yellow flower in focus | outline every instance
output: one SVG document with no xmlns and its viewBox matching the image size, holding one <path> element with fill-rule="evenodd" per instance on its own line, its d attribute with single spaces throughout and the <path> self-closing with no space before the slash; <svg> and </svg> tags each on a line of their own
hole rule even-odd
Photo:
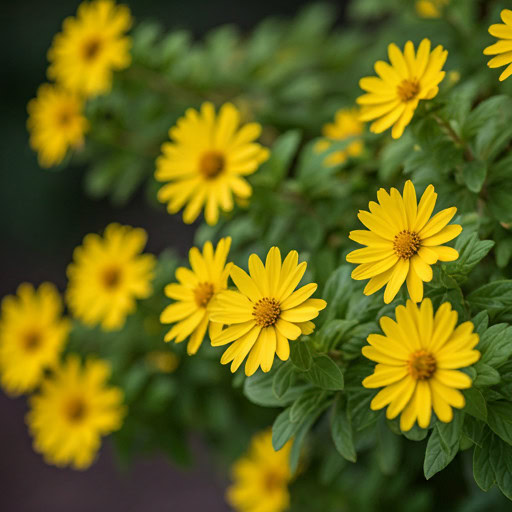
<svg viewBox="0 0 512 512">
<path fill-rule="evenodd" d="M 88 122 L 83 113 L 83 101 L 76 95 L 58 86 L 43 84 L 38 88 L 37 97 L 29 102 L 27 108 L 29 115 L 27 125 L 30 135 L 30 145 L 38 154 L 38 161 L 41 167 L 47 168 L 60 163 L 66 155 L 69 148 L 77 149 L 84 144 L 84 134 L 88 128 Z"/>
<path fill-rule="evenodd" d="M 497 55 L 488 62 L 488 67 L 493 68 L 507 66 L 498 79 L 502 82 L 512 74 L 512 10 L 506 9 L 501 11 L 501 18 L 504 24 L 494 24 L 490 26 L 489 31 L 490 34 L 498 38 L 498 42 L 486 48 L 483 53 L 486 55 Z"/>
<path fill-rule="evenodd" d="M 70 328 L 70 321 L 62 317 L 63 304 L 60 296 L 55 286 L 49 283 L 43 283 L 36 291 L 32 285 L 25 283 L 19 286 L 16 296 L 6 296 L 2 301 L 0 323 L 0 376 L 2 385 L 6 392 L 13 395 L 31 391 L 37 386 L 43 377 L 45 370 L 55 365 L 66 341 Z"/>
<path fill-rule="evenodd" d="M 427 18 L 437 18 L 441 17 L 442 10 L 449 2 L 449 0 L 417 0 L 415 4 L 416 11 L 420 17 Z"/>
<path fill-rule="evenodd" d="M 169 213 L 174 214 L 184 207 L 183 219 L 185 223 L 191 223 L 197 218 L 204 206 L 204 213 L 207 224 L 213 225 L 217 223 L 220 209 L 230 212 L 233 208 L 233 194 L 236 198 L 247 199 L 252 195 L 252 188 L 243 177 L 254 173 L 263 162 L 268 159 L 269 151 L 254 141 L 261 134 L 261 126 L 256 123 L 249 123 L 239 128 L 240 114 L 236 107 L 229 103 L 224 104 L 217 116 L 213 105 L 208 102 L 202 105 L 200 112 L 190 108 L 169 132 L 169 136 L 173 141 L 162 144 L 162 155 L 157 159 L 155 176 L 158 181 L 169 182 L 159 190 L 158 197 L 160 202 L 166 203 Z"/>
<path fill-rule="evenodd" d="M 282 512 L 288 509 L 290 502 L 290 497 L 288 489 L 288 485 L 292 477 L 289 464 L 290 451 L 292 446 L 292 441 L 288 442 L 282 449 L 276 452 L 272 445 L 272 432 L 268 430 L 255 435 L 251 441 L 248 453 L 235 462 L 232 469 L 233 484 L 228 488 L 226 497 L 229 505 L 239 512 Z"/>
<path fill-rule="evenodd" d="M 431 53 L 431 42 L 427 39 L 423 39 L 416 54 L 412 41 L 407 41 L 403 52 L 393 43 L 388 46 L 388 54 L 391 65 L 383 61 L 376 61 L 375 70 L 379 77 L 366 77 L 361 79 L 359 83 L 360 87 L 368 92 L 357 99 L 357 103 L 361 105 L 361 113 L 359 117 L 360 121 L 374 121 L 369 128 L 374 133 L 381 133 L 392 126 L 392 137 L 396 139 L 401 137 L 405 128 L 411 120 L 420 100 L 434 99 L 439 90 L 438 86 L 446 74 L 442 69 L 447 57 L 448 53 L 440 44 Z"/>
<path fill-rule="evenodd" d="M 92 326 L 100 324 L 104 330 L 115 330 L 122 327 L 128 314 L 135 310 L 136 300 L 149 297 L 152 292 L 151 282 L 156 261 L 153 255 L 141 254 L 147 240 L 147 234 L 143 229 L 111 224 L 106 228 L 103 238 L 96 234 L 88 234 L 83 241 L 83 245 L 76 248 L 73 255 L 73 262 L 68 266 L 67 273 L 69 281 L 66 297 L 68 305 L 73 315 L 87 325 Z"/>
<path fill-rule="evenodd" d="M 30 409 L 27 415 L 27 423 L 34 440 L 34 449 L 43 455 L 47 463 L 61 467 L 69 465 L 76 469 L 85 469 L 90 466 L 100 447 L 102 437 L 120 428 L 125 414 L 125 408 L 122 404 L 124 395 L 119 388 L 107 385 L 107 381 L 110 375 L 110 367 L 106 362 L 89 358 L 83 367 L 77 356 L 71 355 L 58 367 L 52 375 L 43 381 L 40 391 L 29 399 Z"/>
<path fill-rule="evenodd" d="M 320 140 L 315 146 L 316 152 L 323 152 L 329 149 L 333 141 L 342 141 L 348 138 L 360 136 L 363 132 L 364 125 L 358 118 L 358 109 L 341 109 L 336 112 L 334 122 L 326 124 L 323 128 L 322 133 L 325 138 Z M 331 153 L 325 158 L 324 163 L 327 167 L 343 163 L 350 157 L 355 157 L 360 156 L 363 150 L 363 141 L 360 139 L 353 139 L 345 149 Z"/>
<path fill-rule="evenodd" d="M 225 330 L 213 337 L 212 346 L 219 346 L 232 343 L 221 358 L 222 365 L 231 362 L 231 371 L 235 372 L 246 357 L 245 374 L 250 377 L 259 367 L 265 372 L 270 371 L 276 354 L 283 361 L 288 359 L 290 353 L 289 340 L 295 340 L 302 334 L 310 334 L 314 328 L 312 320 L 318 316 L 320 310 L 324 309 L 327 303 L 323 300 L 309 298 L 317 290 L 317 284 L 311 283 L 296 290 L 306 270 L 306 262 L 298 263 L 298 251 L 291 251 L 282 264 L 280 250 L 276 247 L 272 247 L 267 255 L 265 267 L 257 254 L 252 254 L 249 259 L 250 276 L 239 267 L 233 266 L 230 275 L 239 291 L 227 290 L 217 296 L 211 307 L 210 319 L 228 326 Z"/>
<path fill-rule="evenodd" d="M 178 344 L 190 336 L 187 347 L 188 355 L 196 354 L 201 345 L 207 330 L 211 339 L 221 331 L 222 325 L 211 320 L 209 313 L 209 307 L 216 294 L 227 288 L 227 282 L 232 263 L 226 263 L 232 239 L 228 237 L 220 240 L 214 251 L 211 241 L 206 242 L 201 253 L 198 248 L 194 247 L 189 251 L 189 258 L 192 269 L 181 267 L 176 270 L 176 279 L 180 282 L 167 285 L 165 289 L 165 294 L 176 302 L 166 307 L 161 314 L 160 320 L 163 324 L 176 323 L 164 337 L 166 342 L 173 340 Z"/>
<path fill-rule="evenodd" d="M 132 19 L 129 8 L 123 5 L 117 5 L 111 0 L 94 0 L 81 3 L 76 17 L 69 17 L 64 20 L 62 32 L 55 36 L 48 54 L 50 64 L 47 73 L 49 79 L 54 80 L 69 90 L 80 94 L 86 97 L 90 97 L 107 92 L 112 88 L 113 71 L 125 69 L 131 62 L 131 57 L 129 52 L 131 45 L 131 39 L 125 35 L 132 25 Z"/>
<path fill-rule="evenodd" d="M 370 388 L 384 387 L 371 402 L 371 409 L 376 410 L 388 406 L 386 413 L 387 419 L 392 419 L 401 413 L 400 428 L 404 431 L 410 430 L 416 421 L 421 428 L 427 428 L 430 424 L 432 408 L 440 421 L 447 423 L 453 419 L 452 407 L 461 408 L 465 407 L 465 398 L 459 390 L 470 388 L 473 382 L 468 375 L 458 370 L 474 364 L 480 357 L 480 352 L 474 349 L 479 340 L 472 323 L 468 321 L 456 327 L 458 316 L 449 303 L 442 304 L 434 315 L 431 299 L 425 299 L 419 307 L 409 299 L 406 306 L 400 305 L 395 310 L 396 322 L 388 317 L 381 317 L 380 324 L 385 335 L 371 334 L 368 338 L 369 346 L 363 347 L 362 352 L 365 357 L 378 363 L 373 374 L 363 380 L 363 386 Z"/>
<path fill-rule="evenodd" d="M 443 210 L 430 218 L 436 203 L 437 196 L 432 185 L 428 186 L 418 204 L 413 184 L 409 179 L 405 184 L 402 197 L 397 189 L 392 188 L 389 194 L 382 188 L 377 192 L 378 203 L 369 202 L 370 212 L 361 210 L 358 215 L 359 220 L 370 230 L 356 230 L 350 232 L 349 238 L 367 247 L 350 252 L 346 258 L 348 262 L 360 264 L 352 273 L 352 278 L 358 280 L 370 279 L 364 290 L 365 295 L 371 295 L 386 285 L 384 296 L 385 303 L 390 303 L 395 297 L 402 285 L 406 280 L 409 295 L 414 302 L 420 302 L 423 297 L 423 282 L 428 282 L 434 277 L 431 266 L 438 261 L 455 261 L 459 255 L 455 249 L 442 245 L 458 236 L 462 230 L 461 225 L 447 225 L 458 210 L 454 207 Z"/>
</svg>

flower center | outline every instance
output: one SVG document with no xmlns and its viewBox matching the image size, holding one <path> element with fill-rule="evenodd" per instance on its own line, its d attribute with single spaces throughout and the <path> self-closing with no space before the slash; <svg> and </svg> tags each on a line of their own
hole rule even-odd
<svg viewBox="0 0 512 512">
<path fill-rule="evenodd" d="M 65 414 L 68 420 L 73 423 L 77 423 L 83 420 L 85 416 L 87 411 L 87 407 L 85 401 L 80 397 L 74 397 L 67 402 L 65 406 Z"/>
<path fill-rule="evenodd" d="M 57 114 L 57 122 L 60 126 L 65 127 L 69 126 L 71 124 L 72 118 L 73 117 L 71 112 L 67 110 L 63 110 Z"/>
<path fill-rule="evenodd" d="M 224 156 L 220 153 L 216 151 L 208 151 L 203 154 L 200 160 L 200 166 L 199 164 L 200 171 L 206 179 L 212 179 L 218 176 L 223 170 L 225 165 L 225 161 Z"/>
<path fill-rule="evenodd" d="M 194 295 L 195 301 L 198 307 L 205 308 L 214 294 L 214 285 L 208 282 L 204 282 L 198 284 L 194 291 Z"/>
<path fill-rule="evenodd" d="M 397 90 L 399 96 L 402 101 L 405 102 L 409 101 L 415 98 L 418 94 L 420 90 L 420 86 L 418 81 L 415 79 L 410 80 L 404 80 L 398 85 Z"/>
<path fill-rule="evenodd" d="M 272 471 L 268 471 L 264 476 L 264 487 L 266 491 L 270 493 L 281 488 L 283 484 L 282 477 L 276 472 Z"/>
<path fill-rule="evenodd" d="M 27 352 L 32 352 L 36 350 L 40 347 L 42 340 L 40 333 L 36 331 L 31 331 L 26 333 L 23 339 L 23 346 Z"/>
<path fill-rule="evenodd" d="M 106 289 L 112 290 L 118 287 L 121 279 L 121 273 L 119 268 L 115 267 L 109 267 L 104 270 L 102 276 L 102 281 Z"/>
<path fill-rule="evenodd" d="M 91 39 L 86 42 L 85 43 L 82 50 L 83 52 L 83 56 L 86 61 L 91 61 L 95 59 L 99 53 L 101 49 L 102 45 L 101 41 L 96 38 L 95 39 Z"/>
<path fill-rule="evenodd" d="M 255 320 L 256 324 L 262 327 L 268 327 L 274 325 L 278 319 L 281 312 L 280 306 L 277 300 L 273 298 L 266 297 L 261 299 L 254 305 L 252 314 Z"/>
<path fill-rule="evenodd" d="M 420 239 L 417 233 L 407 230 L 403 230 L 394 237 L 393 247 L 397 256 L 404 259 L 409 259 L 417 253 L 419 249 L 421 244 Z"/>
<path fill-rule="evenodd" d="M 435 373 L 437 366 L 436 360 L 432 354 L 424 350 L 418 350 L 411 355 L 408 364 L 409 373 L 415 380 L 423 380 L 430 379 Z"/>
</svg>

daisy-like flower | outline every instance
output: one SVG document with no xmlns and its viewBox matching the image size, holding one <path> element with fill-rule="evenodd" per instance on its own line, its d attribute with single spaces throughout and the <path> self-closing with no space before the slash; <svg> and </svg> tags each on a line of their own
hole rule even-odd
<svg viewBox="0 0 512 512">
<path fill-rule="evenodd" d="M 152 292 L 151 282 L 156 261 L 153 255 L 141 254 L 147 240 L 147 233 L 142 229 L 113 223 L 106 227 L 103 238 L 96 234 L 88 234 L 83 241 L 83 245 L 76 248 L 73 255 L 73 262 L 68 266 L 67 273 L 69 281 L 66 295 L 67 303 L 73 315 L 87 325 L 92 326 L 100 324 L 104 330 L 115 330 L 122 327 L 128 314 L 134 311 L 137 299 L 148 298 Z"/>
<path fill-rule="evenodd" d="M 496 55 L 488 63 L 489 68 L 494 68 L 507 66 L 498 79 L 502 82 L 512 74 L 512 10 L 508 9 L 503 9 L 501 12 L 501 18 L 504 24 L 494 24 L 490 26 L 489 33 L 499 39 L 498 42 L 486 48 L 483 53 L 486 55 Z"/>
<path fill-rule="evenodd" d="M 335 115 L 334 122 L 324 125 L 322 132 L 324 138 L 319 141 L 315 146 L 315 150 L 319 152 L 323 152 L 329 149 L 333 142 L 347 140 L 345 139 L 359 136 L 363 133 L 364 125 L 358 118 L 359 113 L 357 109 L 339 109 Z M 333 152 L 325 158 L 324 163 L 327 167 L 343 163 L 349 158 L 360 156 L 363 150 L 363 141 L 359 138 L 354 138 L 345 149 Z"/>
<path fill-rule="evenodd" d="M 411 120 L 420 100 L 426 100 L 434 98 L 439 90 L 438 86 L 446 74 L 442 69 L 447 57 L 448 53 L 440 44 L 431 53 L 431 42 L 427 39 L 423 39 L 418 48 L 417 54 L 412 41 L 407 41 L 403 52 L 393 43 L 388 46 L 388 54 L 391 65 L 383 61 L 376 61 L 375 70 L 379 77 L 365 77 L 360 80 L 359 85 L 367 93 L 357 98 L 357 103 L 361 105 L 361 113 L 359 117 L 361 121 L 374 121 L 370 127 L 370 132 L 381 133 L 392 127 L 392 137 L 396 139 L 401 137 L 405 128 Z"/>
<path fill-rule="evenodd" d="M 455 249 L 442 245 L 458 236 L 462 230 L 461 225 L 447 225 L 458 210 L 454 207 L 443 210 L 432 217 L 437 197 L 432 185 L 428 186 L 417 205 L 416 193 L 412 183 L 409 179 L 405 184 L 402 197 L 397 189 L 392 188 L 389 194 L 384 189 L 380 189 L 377 194 L 378 202 L 369 202 L 370 212 L 360 210 L 358 219 L 370 230 L 357 230 L 350 232 L 349 238 L 367 247 L 353 251 L 347 255 L 347 262 L 360 264 L 352 273 L 352 278 L 358 280 L 370 279 L 364 290 L 365 295 L 371 295 L 386 285 L 384 296 L 385 303 L 390 303 L 406 280 L 410 298 L 415 302 L 420 302 L 423 297 L 423 282 L 429 282 L 433 276 L 431 265 L 439 261 L 455 261 L 459 255 Z"/>
<path fill-rule="evenodd" d="M 112 87 L 113 71 L 123 69 L 129 66 L 131 62 L 130 49 L 132 40 L 124 35 L 131 28 L 132 20 L 129 8 L 123 5 L 117 5 L 111 0 L 94 0 L 83 2 L 78 8 L 77 16 L 65 19 L 62 32 L 57 34 L 48 53 L 48 58 L 50 63 L 47 73 L 49 79 L 54 80 L 69 90 L 80 94 L 85 97 L 89 97 L 108 92 Z"/>
<path fill-rule="evenodd" d="M 248 354 L 245 370 L 247 376 L 253 375 L 259 366 L 265 372 L 270 371 L 276 354 L 283 361 L 288 359 L 290 353 L 289 340 L 295 340 L 302 334 L 310 334 L 314 328 L 312 320 L 318 316 L 320 310 L 324 309 L 327 303 L 323 300 L 309 298 L 317 290 L 317 284 L 311 283 L 295 290 L 302 278 L 307 266 L 306 262 L 298 263 L 298 253 L 292 250 L 282 263 L 279 248 L 273 246 L 267 255 L 265 267 L 257 254 L 252 254 L 249 259 L 250 276 L 239 267 L 233 265 L 230 275 L 238 291 L 229 290 L 219 293 L 211 307 L 210 319 L 228 326 L 225 330 L 213 337 L 212 343 L 214 347 L 232 343 L 221 358 L 222 365 L 231 362 L 231 371 L 235 372 Z"/>
<path fill-rule="evenodd" d="M 60 163 L 70 148 L 80 148 L 84 143 L 84 134 L 88 128 L 88 122 L 83 113 L 83 101 L 75 94 L 65 90 L 61 87 L 43 83 L 38 89 L 36 97 L 29 102 L 27 108 L 29 115 L 27 125 L 30 135 L 30 144 L 33 150 L 38 153 L 38 162 L 42 167 L 47 168 Z"/>
<path fill-rule="evenodd" d="M 176 272 L 176 279 L 180 282 L 167 285 L 165 289 L 165 294 L 177 302 L 166 307 L 159 318 L 163 324 L 175 323 L 164 338 L 166 342 L 173 340 L 178 344 L 189 337 L 187 351 L 189 355 L 195 354 L 201 346 L 207 330 L 211 339 L 222 330 L 222 325 L 210 320 L 209 307 L 216 294 L 227 288 L 227 282 L 232 263 L 226 263 L 232 239 L 228 237 L 220 240 L 214 251 L 211 241 L 206 242 L 201 253 L 198 248 L 194 247 L 189 252 L 190 269 L 183 267 L 178 268 Z"/>
<path fill-rule="evenodd" d="M 55 286 L 49 283 L 44 283 L 36 290 L 31 284 L 25 283 L 18 287 L 17 296 L 6 296 L 2 301 L 0 323 L 0 376 L 2 385 L 6 392 L 13 395 L 31 391 L 38 385 L 42 378 L 45 370 L 55 365 L 66 341 L 70 328 L 70 321 L 62 316 L 63 303 Z"/>
<path fill-rule="evenodd" d="M 290 502 L 290 497 L 288 489 L 288 485 L 292 477 L 289 463 L 289 459 L 292 442 L 290 441 L 280 450 L 276 452 L 272 444 L 272 432 L 268 430 L 255 435 L 251 441 L 248 453 L 235 462 L 231 470 L 233 482 L 227 491 L 227 502 L 238 512 L 282 512 L 288 509 Z"/>
<path fill-rule="evenodd" d="M 40 391 L 29 399 L 30 410 L 27 416 L 27 423 L 34 440 L 33 445 L 35 450 L 43 455 L 47 463 L 61 467 L 70 465 L 75 469 L 85 469 L 90 466 L 100 447 L 102 437 L 120 428 L 125 414 L 125 408 L 122 404 L 124 395 L 119 388 L 109 386 L 107 382 L 111 372 L 108 364 L 104 361 L 90 359 L 82 366 L 77 356 L 71 354 L 55 371 L 52 375 L 43 381 Z"/>
<path fill-rule="evenodd" d="M 388 405 L 386 413 L 387 419 L 393 419 L 401 413 L 400 428 L 404 431 L 410 430 L 416 421 L 421 428 L 427 428 L 430 424 L 432 408 L 439 420 L 446 423 L 453 419 L 452 407 L 461 408 L 465 407 L 465 398 L 459 390 L 470 388 L 473 382 L 468 375 L 458 370 L 474 364 L 480 357 L 480 352 L 474 349 L 479 340 L 472 323 L 468 321 L 456 327 L 458 316 L 449 303 L 442 304 L 434 315 L 431 299 L 425 299 L 419 307 L 409 299 L 406 306 L 400 305 L 395 310 L 396 322 L 388 317 L 381 317 L 380 325 L 385 335 L 371 334 L 368 338 L 369 346 L 363 347 L 362 352 L 365 357 L 378 363 L 373 374 L 362 381 L 365 388 L 376 388 L 383 387 L 372 400 L 370 407 L 376 411 Z"/>
<path fill-rule="evenodd" d="M 449 3 L 449 0 L 417 0 L 415 4 L 416 11 L 420 17 L 427 18 L 440 18 L 442 13 L 443 8 Z"/>
<path fill-rule="evenodd" d="M 249 123 L 239 128 L 241 114 L 234 105 L 227 103 L 223 105 L 217 116 L 213 105 L 207 102 L 202 105 L 200 112 L 190 108 L 174 127 L 169 130 L 169 136 L 173 142 L 167 142 L 162 145 L 162 155 L 157 159 L 155 176 L 158 181 L 169 182 L 159 190 L 158 199 L 167 205 L 169 213 L 174 214 L 184 207 L 183 219 L 185 223 L 191 223 L 197 218 L 204 206 L 204 213 L 207 224 L 213 225 L 217 223 L 220 209 L 230 212 L 233 208 L 233 195 L 238 199 L 247 199 L 252 195 L 252 188 L 243 177 L 254 173 L 263 162 L 268 159 L 269 151 L 254 141 L 261 134 L 261 126 L 256 123 Z"/>
</svg>

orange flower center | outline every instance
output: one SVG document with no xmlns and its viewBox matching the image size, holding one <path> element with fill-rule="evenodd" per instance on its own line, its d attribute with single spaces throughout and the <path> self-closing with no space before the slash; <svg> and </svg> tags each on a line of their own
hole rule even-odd
<svg viewBox="0 0 512 512">
<path fill-rule="evenodd" d="M 261 299 L 254 305 L 252 314 L 257 325 L 262 327 L 266 327 L 273 326 L 278 319 L 281 312 L 280 306 L 277 300 L 273 298 L 265 297 Z"/>
<path fill-rule="evenodd" d="M 118 287 L 121 280 L 121 273 L 119 268 L 115 267 L 110 267 L 105 269 L 102 275 L 102 281 L 106 289 L 112 290 Z"/>
<path fill-rule="evenodd" d="M 268 471 L 264 476 L 264 487 L 267 492 L 271 493 L 279 489 L 283 486 L 283 480 L 281 476 L 277 472 L 273 471 Z"/>
<path fill-rule="evenodd" d="M 36 331 L 31 331 L 26 333 L 23 339 L 23 346 L 27 352 L 32 352 L 36 350 L 40 347 L 42 340 L 40 333 Z"/>
<path fill-rule="evenodd" d="M 83 56 L 86 61 L 91 61 L 95 59 L 101 50 L 102 44 L 101 40 L 97 38 L 92 38 L 84 43 L 82 50 Z"/>
<path fill-rule="evenodd" d="M 203 154 L 200 160 L 200 166 L 199 164 L 200 171 L 206 179 L 212 179 L 218 176 L 223 170 L 225 166 L 225 161 L 224 157 L 220 152 L 214 151 L 208 151 Z"/>
<path fill-rule="evenodd" d="M 87 406 L 84 400 L 80 397 L 74 397 L 68 401 L 65 406 L 65 414 L 68 420 L 73 423 L 77 423 L 83 420 L 86 415 L 87 410 Z"/>
<path fill-rule="evenodd" d="M 416 380 L 423 380 L 430 379 L 434 374 L 437 368 L 436 360 L 432 354 L 424 350 L 418 350 L 411 355 L 408 364 L 408 371 L 412 378 Z"/>
<path fill-rule="evenodd" d="M 394 250 L 397 256 L 404 259 L 409 259 L 417 253 L 419 249 L 421 244 L 420 239 L 417 233 L 407 230 L 403 230 L 395 236 L 394 240 L 393 245 Z"/>
<path fill-rule="evenodd" d="M 67 127 L 70 125 L 73 118 L 73 114 L 67 109 L 63 109 L 58 113 L 57 118 L 57 122 L 59 126 L 63 127 Z"/>
<path fill-rule="evenodd" d="M 398 95 L 403 102 L 407 102 L 414 99 L 418 94 L 420 90 L 420 86 L 419 82 L 415 79 L 409 80 L 404 80 L 398 85 L 397 89 Z"/>
<path fill-rule="evenodd" d="M 197 306 L 201 308 L 205 308 L 214 294 L 214 285 L 208 282 L 204 282 L 198 284 L 194 291 L 194 296 Z"/>
</svg>

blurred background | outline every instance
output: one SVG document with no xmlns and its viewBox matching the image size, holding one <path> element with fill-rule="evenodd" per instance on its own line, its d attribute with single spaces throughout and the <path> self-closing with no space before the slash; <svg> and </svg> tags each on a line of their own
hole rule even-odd
<svg viewBox="0 0 512 512">
<path fill-rule="evenodd" d="M 45 172 L 38 167 L 35 153 L 29 149 L 26 127 L 26 103 L 35 95 L 38 85 L 45 81 L 46 53 L 64 18 L 75 13 L 79 2 L 67 0 L 51 1 L 24 0 L 3 3 L 0 21 L 2 88 L 2 100 L 0 196 L 0 297 L 14 293 L 19 283 L 26 281 L 37 284 L 48 279 L 64 290 L 66 265 L 70 262 L 73 248 L 79 244 L 86 233 L 100 230 L 113 221 L 144 227 L 149 233 L 148 251 L 158 253 L 165 247 L 172 246 L 183 256 L 192 242 L 194 228 L 183 224 L 179 216 L 170 217 L 163 209 L 154 209 L 138 195 L 122 208 L 113 208 L 108 200 L 94 201 L 84 195 L 82 184 L 85 170 L 75 166 L 59 171 Z M 8 512 L 64 511 L 68 512 L 120 510 L 127 512 L 146 510 L 158 511 L 181 510 L 219 512 L 228 510 L 223 497 L 226 482 L 216 475 L 208 456 L 200 440 L 195 441 L 196 469 L 185 472 L 176 468 L 162 457 L 139 460 L 128 470 L 119 470 L 108 441 L 104 445 L 98 461 L 85 473 L 58 469 L 45 465 L 41 457 L 32 451 L 30 438 L 24 426 L 25 398 L 11 400 L 0 391 L 0 511 Z M 234 0 L 152 0 L 129 0 L 128 4 L 137 20 L 156 19 L 166 28 L 187 27 L 198 38 L 207 30 L 226 23 L 235 24 L 243 30 L 249 30 L 262 19 L 271 15 L 292 16 L 306 2 L 301 0 L 259 0 L 255 2 L 242 2 Z M 330 2 L 338 7 L 338 23 L 342 22 L 345 2 Z"/>
</svg>

